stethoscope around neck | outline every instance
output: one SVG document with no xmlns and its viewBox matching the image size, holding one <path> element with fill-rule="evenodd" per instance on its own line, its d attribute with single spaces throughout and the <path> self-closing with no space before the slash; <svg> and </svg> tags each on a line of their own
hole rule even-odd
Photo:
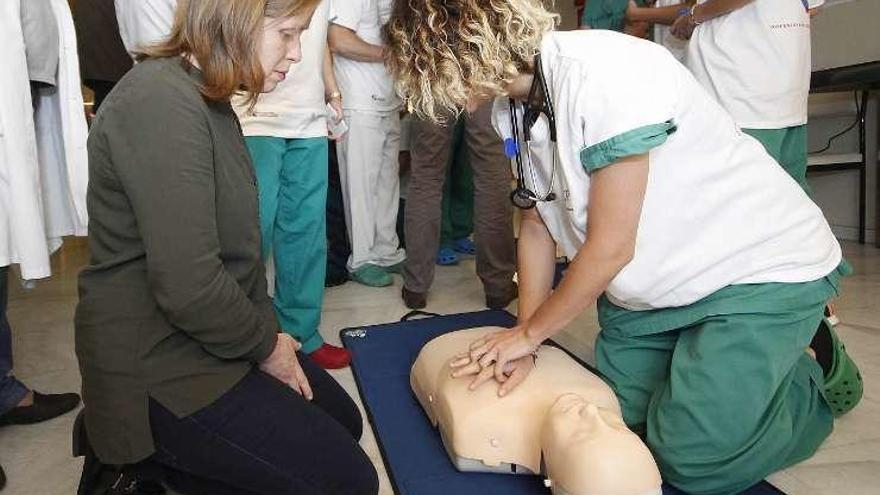
<svg viewBox="0 0 880 495">
<path fill-rule="evenodd" d="M 531 139 L 531 130 L 542 114 L 546 115 L 553 152 L 553 159 L 550 183 L 547 189 L 542 195 L 526 187 L 525 176 L 525 168 L 520 140 L 520 127 L 516 117 L 516 102 L 513 98 L 509 98 L 509 108 L 512 137 L 506 138 L 504 142 L 505 153 L 509 159 L 515 159 L 517 169 L 516 186 L 509 196 L 513 205 L 521 209 L 526 210 L 534 208 L 538 202 L 552 202 L 557 198 L 553 190 L 556 172 L 556 124 L 554 108 L 548 91 L 539 53 L 535 55 L 534 64 L 535 74 L 524 105 L 521 119 L 523 142 L 526 148 L 526 159 L 528 163 L 529 173 L 532 179 L 532 184 L 536 184 L 536 180 L 531 155 L 530 143 Z"/>
</svg>

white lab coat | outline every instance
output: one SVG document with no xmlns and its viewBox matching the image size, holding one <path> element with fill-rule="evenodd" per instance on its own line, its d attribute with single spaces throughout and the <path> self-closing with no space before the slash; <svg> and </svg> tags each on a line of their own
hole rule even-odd
<svg viewBox="0 0 880 495">
<path fill-rule="evenodd" d="M 58 24 L 60 57 L 56 88 L 42 88 L 38 95 L 35 118 L 43 197 L 45 226 L 50 243 L 50 250 L 54 251 L 61 243 L 61 236 L 87 236 L 86 194 L 88 179 L 87 137 L 88 130 L 84 112 L 75 29 L 72 15 L 66 0 L 52 0 L 52 7 Z"/>
<path fill-rule="evenodd" d="M 59 31 L 60 61 L 56 87 L 41 90 L 36 97 L 37 114 L 34 114 L 20 21 L 20 5 L 18 1 L 0 2 L 0 60 L 4 69 L 0 72 L 0 91 L 4 96 L 0 102 L 0 267 L 18 263 L 23 280 L 33 280 L 51 276 L 49 255 L 61 245 L 61 237 L 69 235 L 87 235 L 87 217 L 85 199 L 88 176 L 86 143 L 87 131 L 80 88 L 76 36 L 69 7 L 65 0 L 51 0 Z"/>
</svg>

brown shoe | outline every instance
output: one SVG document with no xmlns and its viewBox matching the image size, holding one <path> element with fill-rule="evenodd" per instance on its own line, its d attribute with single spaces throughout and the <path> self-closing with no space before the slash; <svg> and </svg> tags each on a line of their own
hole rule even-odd
<svg viewBox="0 0 880 495">
<path fill-rule="evenodd" d="M 401 292 L 402 298 L 407 308 L 416 310 L 425 308 L 427 296 L 426 293 L 421 293 L 410 291 L 404 285 Z"/>
</svg>

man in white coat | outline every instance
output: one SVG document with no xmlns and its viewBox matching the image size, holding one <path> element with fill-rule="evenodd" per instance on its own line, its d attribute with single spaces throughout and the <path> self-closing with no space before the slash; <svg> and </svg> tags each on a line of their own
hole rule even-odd
<svg viewBox="0 0 880 495">
<path fill-rule="evenodd" d="M 690 38 L 686 60 L 688 67 L 700 83 L 730 114 L 743 131 L 761 142 L 767 151 L 807 193 L 811 191 L 806 180 L 808 96 L 811 70 L 810 11 L 824 4 L 824 0 L 700 0 L 673 24 L 672 33 L 680 38 Z"/>
<path fill-rule="evenodd" d="M 31 424 L 55 417 L 76 407 L 80 401 L 77 394 L 44 395 L 30 390 L 12 375 L 11 331 L 6 315 L 10 265 L 17 264 L 24 280 L 46 278 L 50 275 L 49 254 L 60 245 L 60 235 L 85 234 L 86 129 L 81 96 L 78 92 L 78 74 L 75 39 L 69 8 L 65 0 L 21 0 L 0 2 L 0 60 L 4 60 L 4 70 L 0 71 L 0 90 L 4 96 L 0 101 L 0 424 Z M 31 81 L 39 83 L 40 91 L 32 96 Z M 0 469 L 0 487 L 6 481 Z M 34 105 L 39 110 L 35 122 Z M 54 46 L 45 39 L 57 40 Z M 29 36 L 40 32 L 44 36 Z"/>
<path fill-rule="evenodd" d="M 342 103 L 344 117 L 350 130 L 337 144 L 337 148 L 346 218 L 352 252 L 347 264 L 352 279 L 365 285 L 378 287 L 392 285 L 391 272 L 401 272 L 405 254 L 399 246 L 396 225 L 399 202 L 399 168 L 398 159 L 400 132 L 399 110 L 401 103 L 394 90 L 392 80 L 383 63 L 381 28 L 390 16 L 391 0 L 333 0 L 330 17 L 329 44 L 334 54 L 336 77 L 344 98 Z"/>
</svg>

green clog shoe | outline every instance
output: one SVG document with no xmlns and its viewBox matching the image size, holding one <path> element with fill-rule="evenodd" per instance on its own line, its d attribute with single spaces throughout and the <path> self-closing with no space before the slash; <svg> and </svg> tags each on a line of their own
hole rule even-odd
<svg viewBox="0 0 880 495">
<path fill-rule="evenodd" d="M 405 266 L 406 260 L 405 260 L 392 265 L 381 268 L 390 274 L 398 274 L 402 275 Z"/>
<path fill-rule="evenodd" d="M 393 284 L 392 276 L 382 268 L 372 264 L 368 264 L 362 266 L 351 273 L 351 279 L 364 285 L 372 287 L 385 287 Z"/>
<path fill-rule="evenodd" d="M 856 364 L 846 352 L 845 346 L 829 322 L 823 318 L 822 325 L 830 332 L 833 349 L 833 359 L 831 368 L 825 378 L 825 397 L 834 414 L 835 418 L 843 415 L 855 408 L 860 401 L 864 391 L 862 377 Z M 819 331 L 824 331 L 820 326 Z"/>
</svg>

